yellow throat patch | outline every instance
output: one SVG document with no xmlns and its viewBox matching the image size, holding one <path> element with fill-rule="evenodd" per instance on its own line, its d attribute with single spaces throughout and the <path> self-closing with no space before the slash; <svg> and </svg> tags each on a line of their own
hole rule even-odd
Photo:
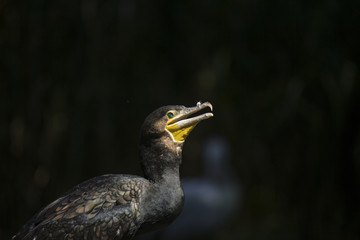
<svg viewBox="0 0 360 240">
<path fill-rule="evenodd" d="M 166 125 L 166 129 L 172 134 L 173 138 L 177 141 L 184 141 L 186 138 L 194 128 L 197 124 L 196 122 L 195 124 L 185 127 L 181 127 L 175 123 L 174 124 L 168 125 Z"/>
</svg>

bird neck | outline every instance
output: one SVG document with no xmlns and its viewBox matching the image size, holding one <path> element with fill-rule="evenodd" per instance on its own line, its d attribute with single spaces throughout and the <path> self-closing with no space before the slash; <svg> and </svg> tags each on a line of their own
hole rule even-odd
<svg viewBox="0 0 360 240">
<path fill-rule="evenodd" d="M 149 180 L 153 182 L 162 182 L 170 176 L 173 178 L 179 178 L 179 170 L 182 158 L 182 142 L 169 144 L 168 146 L 164 146 L 161 141 L 155 141 L 148 144 L 140 144 L 140 160 L 141 164 L 145 177 Z"/>
<path fill-rule="evenodd" d="M 180 213 L 184 203 L 184 194 L 179 175 L 179 164 L 172 167 L 166 166 L 166 167 L 159 163 L 156 165 L 149 165 L 144 168 L 145 177 L 152 183 L 149 188 L 147 188 L 143 196 L 143 202 L 141 212 L 145 213 L 142 218 L 143 223 L 138 233 L 145 233 L 159 229 L 171 223 Z"/>
</svg>

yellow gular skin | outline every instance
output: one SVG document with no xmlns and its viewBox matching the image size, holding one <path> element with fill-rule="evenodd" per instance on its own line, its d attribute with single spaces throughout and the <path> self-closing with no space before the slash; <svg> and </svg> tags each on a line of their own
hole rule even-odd
<svg viewBox="0 0 360 240">
<path fill-rule="evenodd" d="M 194 128 L 197 124 L 198 123 L 194 123 L 196 124 L 181 128 L 180 126 L 175 123 L 176 124 L 168 125 L 167 124 L 166 128 L 172 135 L 176 141 L 184 141 L 186 138 Z"/>
</svg>

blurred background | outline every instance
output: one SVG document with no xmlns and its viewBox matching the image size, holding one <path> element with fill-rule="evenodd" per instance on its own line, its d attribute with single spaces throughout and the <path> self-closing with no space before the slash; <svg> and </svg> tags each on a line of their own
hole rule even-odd
<svg viewBox="0 0 360 240">
<path fill-rule="evenodd" d="M 237 207 L 229 218 L 202 239 L 359 239 L 360 233 L 360 114 L 359 70 L 360 56 L 360 1 L 343 0 L 311 1 L 290 0 L 258 1 L 240 0 L 158 1 L 116 0 L 90 0 L 70 1 L 50 0 L 14 1 L 0 0 L 0 190 L 0 239 L 9 239 L 38 210 L 81 181 L 106 173 L 142 174 L 137 158 L 137 150 L 140 127 L 145 117 L 157 107 L 170 104 L 195 105 L 197 101 L 209 101 L 213 104 L 215 117 L 199 125 L 185 142 L 181 175 L 185 178 L 196 178 L 204 174 L 204 145 L 209 138 L 220 137 L 231 151 L 229 165 L 241 185 L 242 193 Z"/>
</svg>

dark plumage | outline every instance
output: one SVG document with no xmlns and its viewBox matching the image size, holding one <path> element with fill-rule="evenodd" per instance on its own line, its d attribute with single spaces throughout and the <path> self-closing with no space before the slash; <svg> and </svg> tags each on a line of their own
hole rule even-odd
<svg viewBox="0 0 360 240">
<path fill-rule="evenodd" d="M 182 184 L 186 198 L 184 204 L 181 214 L 175 220 L 171 225 L 157 232 L 138 238 L 141 240 L 180 240 L 207 239 L 222 228 L 229 225 L 229 220 L 238 213 L 242 202 L 241 185 L 230 164 L 231 151 L 229 143 L 224 139 L 220 137 L 212 137 L 205 142 L 203 154 L 204 171 L 204 175 L 199 177 L 182 179 Z"/>
<path fill-rule="evenodd" d="M 145 178 L 139 176 L 110 174 L 97 177 L 84 182 L 78 185 L 34 215 L 20 230 L 12 239 L 29 239 L 33 240 L 48 239 L 130 239 L 138 233 L 154 230 L 173 221 L 179 214 L 183 205 L 184 196 L 179 177 L 179 169 L 181 162 L 182 148 L 185 139 L 190 132 L 201 120 L 212 117 L 212 113 L 207 113 L 191 118 L 187 118 L 192 114 L 207 107 L 213 108 L 210 103 L 198 104 L 190 109 L 183 106 L 168 106 L 157 109 L 147 117 L 142 127 L 140 140 L 139 155 Z"/>
</svg>

